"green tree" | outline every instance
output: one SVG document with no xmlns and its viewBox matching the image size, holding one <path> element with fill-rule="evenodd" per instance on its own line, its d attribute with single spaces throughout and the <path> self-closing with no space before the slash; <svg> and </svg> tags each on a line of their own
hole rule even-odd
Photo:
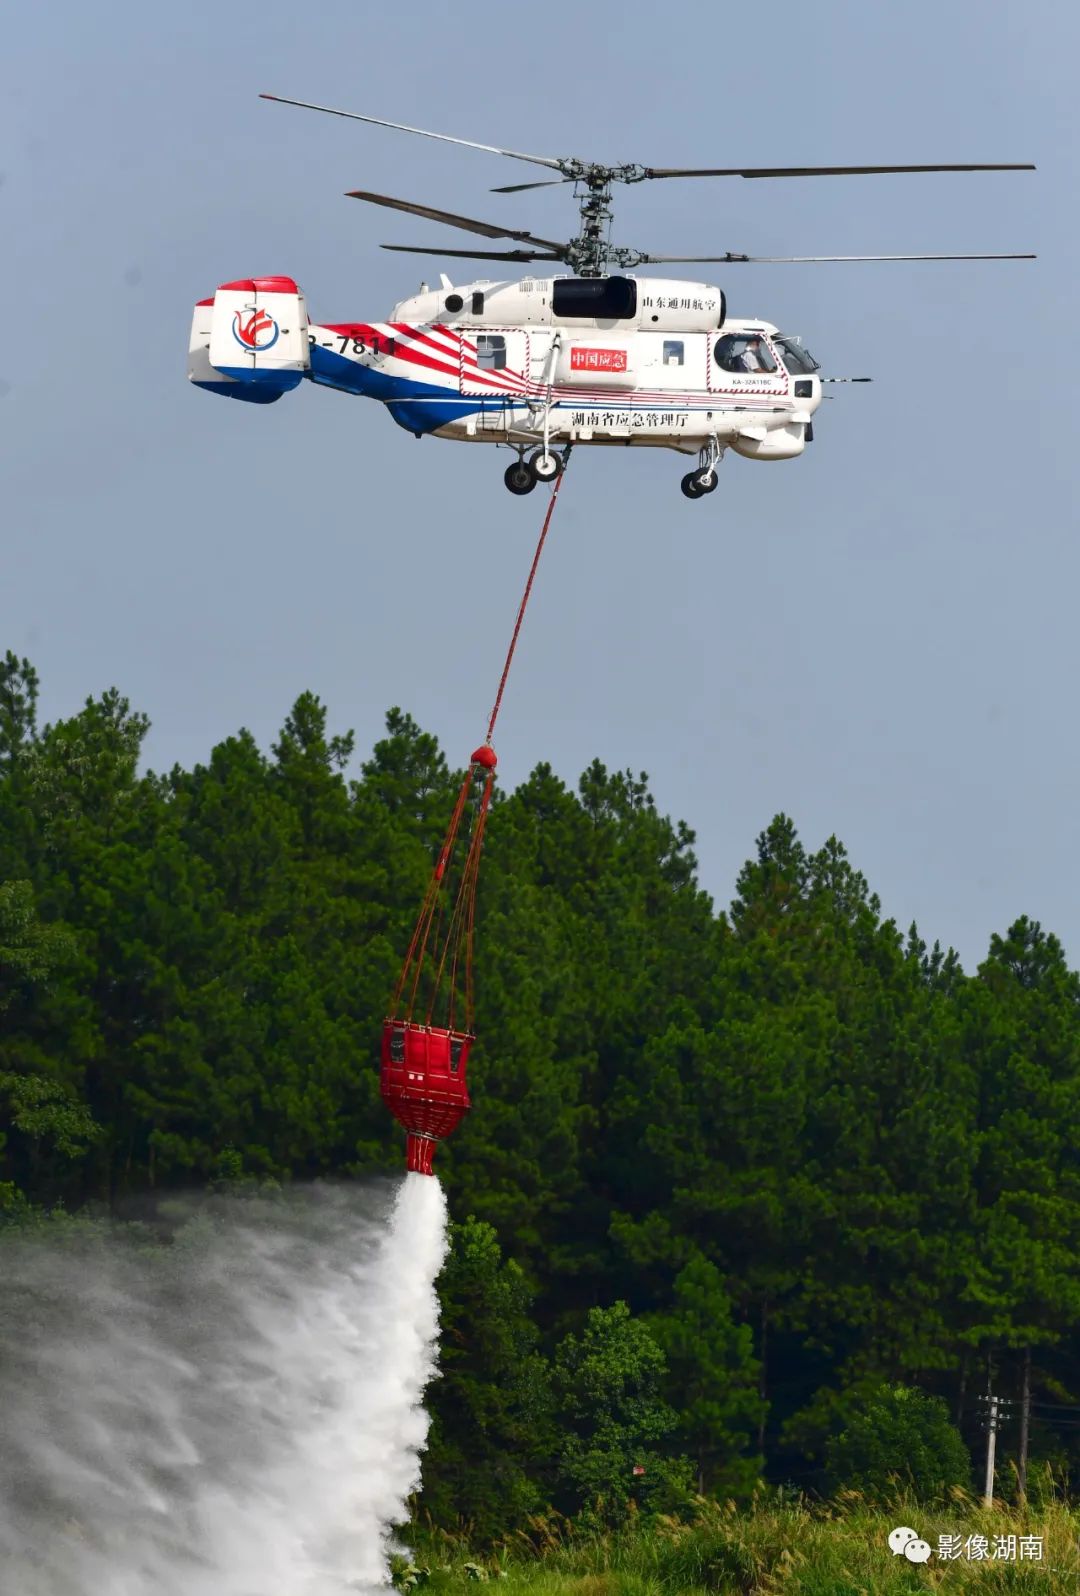
<svg viewBox="0 0 1080 1596">
<path fill-rule="evenodd" d="M 37 915 L 32 883 L 28 881 L 0 882 L 0 1014 L 34 984 L 46 981 L 58 966 L 71 956 L 72 949 L 71 938 L 62 926 L 41 924 Z"/>
<path fill-rule="evenodd" d="M 531 1296 L 519 1266 L 512 1260 L 503 1260 L 494 1229 L 470 1216 L 466 1223 L 451 1225 L 449 1254 L 438 1284 L 441 1308 L 440 1374 L 426 1395 L 431 1425 L 423 1466 L 423 1504 L 436 1522 L 447 1528 L 468 1520 L 478 1537 L 488 1541 L 517 1527 L 543 1504 L 542 1481 L 552 1450 L 550 1381 L 547 1365 L 537 1350 L 537 1332 L 530 1316 Z"/>
<path fill-rule="evenodd" d="M 1080 1140 L 1080 977 L 1068 968 L 1060 941 L 1023 916 L 1002 937 L 996 935 L 963 1004 L 965 1040 L 978 1093 L 973 1222 L 965 1255 L 959 1310 L 962 1339 L 979 1357 L 1013 1354 L 1020 1371 L 1021 1398 L 1048 1375 L 1054 1392 L 1073 1399 L 1054 1376 L 1055 1349 L 1080 1327 L 1080 1176 L 1075 1152 Z M 1019 1448 L 1021 1490 L 1027 1473 L 1028 1428 L 1025 1420 Z"/>
<path fill-rule="evenodd" d="M 0 1173 L 10 1191 L 33 1186 L 40 1195 L 54 1196 L 56 1167 L 79 1160 L 101 1133 L 89 1112 L 58 1080 L 50 1078 L 50 1061 L 8 1039 L 0 1042 Z M 0 1014 L 26 1008 L 40 989 L 58 978 L 72 959 L 73 943 L 64 926 L 41 924 L 37 917 L 32 886 L 27 880 L 0 884 Z"/>
<path fill-rule="evenodd" d="M 759 1475 L 763 1459 L 758 1455 L 749 1455 L 758 1429 L 763 1405 L 759 1392 L 759 1368 L 753 1354 L 753 1334 L 749 1325 L 736 1323 L 720 1272 L 715 1265 L 697 1253 L 676 1277 L 672 1310 L 649 1320 L 649 1329 L 667 1356 L 672 1402 L 678 1413 L 678 1435 L 696 1464 L 698 1494 L 710 1491 L 719 1496 L 748 1495 Z"/>
<path fill-rule="evenodd" d="M 888 1501 L 899 1488 L 912 1491 L 919 1502 L 930 1503 L 944 1499 L 952 1487 L 971 1489 L 971 1461 L 960 1434 L 950 1421 L 944 1402 L 917 1389 L 897 1384 L 882 1386 L 848 1417 L 845 1428 L 829 1440 L 826 1452 L 827 1474 L 831 1490 L 852 1489 L 875 1501 Z"/>
<path fill-rule="evenodd" d="M 64 1158 L 78 1158 L 100 1134 L 100 1129 L 84 1106 L 72 1100 L 59 1085 L 40 1075 L 3 1072 L 0 1076 L 0 1102 L 7 1100 L 12 1130 L 33 1144 L 54 1148 Z M 40 1187 L 42 1175 L 32 1165 L 23 1178 L 27 1184 L 32 1180 Z M 4 1152 L 7 1137 L 0 1130 L 0 1155 Z"/>
<path fill-rule="evenodd" d="M 692 1473 L 686 1458 L 673 1455 L 669 1444 L 677 1428 L 678 1416 L 661 1395 L 667 1371 L 665 1355 L 643 1322 L 632 1317 L 624 1301 L 610 1307 L 591 1309 L 582 1336 L 567 1335 L 557 1349 L 554 1370 L 555 1388 L 565 1436 L 557 1456 L 564 1502 L 574 1511 L 597 1511 L 610 1521 L 622 1518 L 634 1500 L 647 1510 L 673 1510 L 687 1501 Z"/>
</svg>

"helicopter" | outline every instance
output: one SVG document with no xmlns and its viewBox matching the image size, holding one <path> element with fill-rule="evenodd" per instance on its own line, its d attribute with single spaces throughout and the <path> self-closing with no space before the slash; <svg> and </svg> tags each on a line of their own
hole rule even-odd
<svg viewBox="0 0 1080 1596">
<path fill-rule="evenodd" d="M 703 264 L 737 265 L 1035 259 L 1033 254 L 939 254 L 774 257 L 731 252 L 699 257 L 649 253 L 611 243 L 614 185 L 666 179 L 723 178 L 762 179 L 1035 170 L 1033 163 L 711 168 L 653 168 L 633 163 L 614 165 L 507 149 L 349 111 L 264 93 L 263 99 L 401 131 L 548 169 L 555 176 L 493 188 L 499 195 L 569 185 L 579 208 L 579 232 L 567 242 L 367 190 L 350 190 L 348 197 L 509 244 L 509 248 L 382 244 L 384 250 L 467 260 L 566 267 L 566 273 L 453 284 L 448 276 L 396 304 L 386 322 L 311 323 L 304 296 L 290 276 L 245 278 L 226 282 L 194 308 L 187 376 L 199 388 L 250 403 L 272 403 L 304 381 L 378 401 L 398 425 L 415 435 L 505 446 L 517 455 L 504 474 L 505 487 L 519 497 L 562 474 L 570 447 L 650 445 L 698 458 L 680 484 L 686 498 L 700 499 L 718 486 L 717 467 L 728 449 L 744 459 L 774 461 L 796 458 L 813 440 L 813 419 L 829 382 L 869 382 L 867 377 L 826 377 L 799 337 L 761 319 L 730 318 L 724 290 L 708 283 L 638 275 L 639 266 Z"/>
</svg>

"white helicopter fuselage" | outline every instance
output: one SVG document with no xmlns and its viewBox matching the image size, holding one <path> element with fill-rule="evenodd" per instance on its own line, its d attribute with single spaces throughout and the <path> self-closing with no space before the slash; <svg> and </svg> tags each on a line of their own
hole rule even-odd
<svg viewBox="0 0 1080 1596">
<path fill-rule="evenodd" d="M 401 427 L 419 436 L 509 445 L 519 450 L 555 444 L 650 445 L 718 458 L 729 447 L 746 458 L 777 460 L 798 456 L 812 437 L 811 419 L 822 399 L 817 366 L 797 342 L 760 319 L 727 320 L 724 294 L 716 285 L 637 277 L 576 278 L 568 276 L 453 285 L 447 280 L 397 304 L 387 322 L 308 323 L 304 299 L 291 278 L 248 279 L 228 284 L 195 308 L 188 376 L 201 387 L 266 403 L 304 380 L 379 401 Z"/>
</svg>

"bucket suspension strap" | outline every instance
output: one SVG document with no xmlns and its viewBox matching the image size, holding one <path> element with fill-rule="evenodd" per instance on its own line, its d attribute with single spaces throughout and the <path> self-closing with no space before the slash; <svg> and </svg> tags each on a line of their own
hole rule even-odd
<svg viewBox="0 0 1080 1596">
<path fill-rule="evenodd" d="M 440 890 L 447 868 L 453 857 L 458 833 L 472 784 L 474 766 L 470 764 L 458 794 L 451 820 L 427 887 L 419 915 L 393 997 L 392 1013 L 396 1018 L 401 1012 L 406 985 L 409 989 L 403 1017 L 411 1021 L 428 945 L 439 908 Z"/>
<path fill-rule="evenodd" d="M 458 991 L 462 982 L 464 1001 L 463 1029 L 471 1034 L 474 1020 L 473 945 L 477 880 L 484 833 L 495 777 L 494 764 L 487 773 L 442 951 L 436 972 L 426 1022 L 432 1025 L 434 1005 L 439 992 L 448 958 L 450 963 L 448 987 L 448 1029 L 456 1030 Z"/>
<path fill-rule="evenodd" d="M 565 472 L 565 468 L 555 480 L 512 633 L 483 745 L 474 751 L 457 797 L 448 828 L 431 875 L 394 994 L 391 1017 L 411 1023 L 418 1007 L 427 1027 L 444 1023 L 455 1032 L 461 1002 L 464 1030 L 471 1034 L 474 1014 L 473 990 L 473 946 L 477 882 L 485 828 L 493 792 L 497 760 L 492 741 L 518 639 Z M 443 928 L 443 905 L 457 847 L 464 828 L 468 841 L 459 881 Z M 470 827 L 462 828 L 471 795 L 476 787 L 481 788 Z M 426 968 L 430 974 L 423 993 L 420 985 Z M 446 997 L 440 1005 L 445 982 Z"/>
</svg>

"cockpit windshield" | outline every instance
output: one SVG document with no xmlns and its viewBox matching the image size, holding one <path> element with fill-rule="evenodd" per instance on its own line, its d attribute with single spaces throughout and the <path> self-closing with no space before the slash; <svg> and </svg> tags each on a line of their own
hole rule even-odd
<svg viewBox="0 0 1080 1596">
<path fill-rule="evenodd" d="M 773 335 L 772 342 L 779 349 L 785 368 L 789 373 L 797 375 L 809 375 L 820 369 L 819 364 L 802 345 L 799 339 L 792 335 Z"/>
</svg>

